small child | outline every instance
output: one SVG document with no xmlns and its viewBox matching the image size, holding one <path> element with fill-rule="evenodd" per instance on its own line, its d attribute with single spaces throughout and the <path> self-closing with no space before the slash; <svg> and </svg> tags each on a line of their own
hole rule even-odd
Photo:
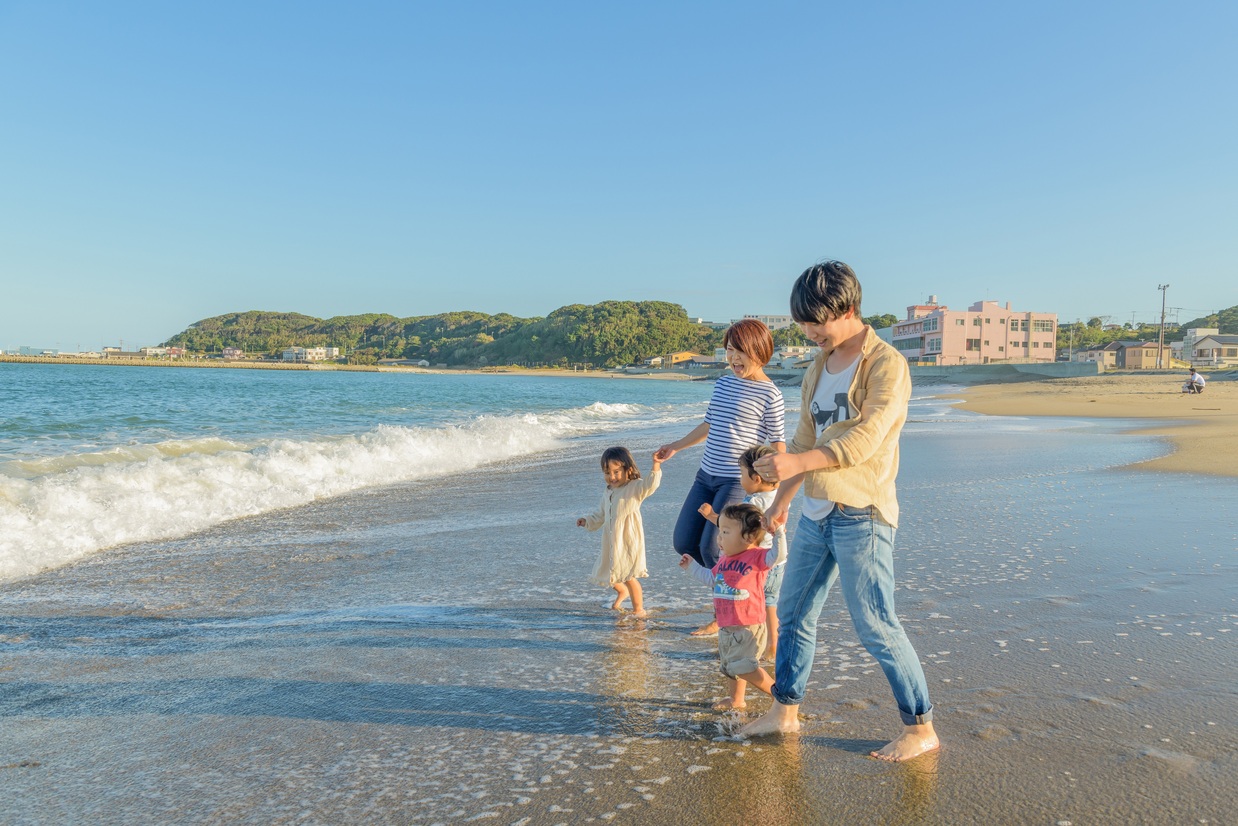
<svg viewBox="0 0 1238 826">
<path fill-rule="evenodd" d="M 713 582 L 715 611 L 720 628 L 718 638 L 720 669 L 730 682 L 731 696 L 718 701 L 713 707 L 718 710 L 746 708 L 745 691 L 749 683 L 769 695 L 774 681 L 760 665 L 759 659 L 765 646 L 764 580 L 777 552 L 775 548 L 765 549 L 758 546 L 764 536 L 763 513 L 752 504 L 734 504 L 726 507 L 718 517 L 718 539 L 721 555 L 713 569 L 706 569 L 686 554 L 681 555 L 680 567 L 702 582 Z"/>
<path fill-rule="evenodd" d="M 639 577 L 647 577 L 645 543 L 640 503 L 657 489 L 661 480 L 660 463 L 655 457 L 648 481 L 643 479 L 630 452 L 625 447 L 610 447 L 601 456 L 601 467 L 607 487 L 598 510 L 589 516 L 578 519 L 576 525 L 592 531 L 603 529 L 601 554 L 590 579 L 595 584 L 613 588 L 617 595 L 611 606 L 613 610 L 622 611 L 622 603 L 630 597 L 633 617 L 646 617 Z"/>
<path fill-rule="evenodd" d="M 776 608 L 783 578 L 787 556 L 787 544 L 785 526 L 779 525 L 773 538 L 767 533 L 759 546 L 767 549 L 777 544 L 778 554 L 766 578 L 764 591 L 766 612 L 767 647 L 762 655 L 762 660 L 775 661 L 779 626 Z M 760 458 L 778 453 L 773 447 L 768 445 L 751 446 L 737 460 L 741 470 L 741 483 L 746 495 L 742 502 L 756 506 L 764 514 L 772 504 L 777 492 L 777 484 L 768 482 L 755 471 L 755 463 Z M 703 517 L 716 525 L 718 516 L 707 502 L 698 510 Z"/>
</svg>

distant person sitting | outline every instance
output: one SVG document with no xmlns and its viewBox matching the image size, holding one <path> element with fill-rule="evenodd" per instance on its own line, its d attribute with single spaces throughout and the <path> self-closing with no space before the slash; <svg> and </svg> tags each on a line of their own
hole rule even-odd
<svg viewBox="0 0 1238 826">
<path fill-rule="evenodd" d="M 1182 389 L 1182 393 L 1193 393 L 1195 394 L 1202 393 L 1206 383 L 1204 378 L 1192 368 L 1188 378 Z"/>
</svg>

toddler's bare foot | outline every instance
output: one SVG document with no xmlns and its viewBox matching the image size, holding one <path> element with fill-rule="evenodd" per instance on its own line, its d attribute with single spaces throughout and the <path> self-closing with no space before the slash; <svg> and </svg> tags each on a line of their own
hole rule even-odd
<svg viewBox="0 0 1238 826">
<path fill-rule="evenodd" d="M 718 700 L 712 705 L 712 709 L 721 711 L 734 710 L 742 710 L 746 709 L 746 703 L 735 704 L 731 697 Z"/>
<path fill-rule="evenodd" d="M 871 752 L 871 757 L 891 762 L 903 762 L 935 750 L 941 746 L 931 722 L 925 724 L 905 726 L 904 732 L 897 738 L 878 750 Z"/>
<path fill-rule="evenodd" d="M 745 737 L 763 736 L 777 734 L 787 734 L 798 732 L 800 728 L 797 705 L 783 705 L 775 700 L 768 711 L 763 715 L 740 729 L 739 734 Z"/>
<path fill-rule="evenodd" d="M 704 637 L 713 636 L 718 633 L 719 627 L 716 621 L 711 621 L 711 622 L 691 632 L 690 636 Z"/>
<path fill-rule="evenodd" d="M 612 610 L 619 611 L 623 610 L 622 604 L 624 601 L 625 597 L 619 595 L 613 602 L 610 606 Z"/>
</svg>

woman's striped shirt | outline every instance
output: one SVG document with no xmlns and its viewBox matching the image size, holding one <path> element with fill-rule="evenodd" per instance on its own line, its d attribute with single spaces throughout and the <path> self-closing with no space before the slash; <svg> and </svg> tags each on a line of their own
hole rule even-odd
<svg viewBox="0 0 1238 826">
<path fill-rule="evenodd" d="M 709 428 L 700 468 L 710 475 L 739 478 L 738 458 L 745 450 L 754 445 L 785 441 L 783 393 L 770 381 L 756 381 L 741 379 L 728 372 L 717 380 L 705 418 Z"/>
</svg>

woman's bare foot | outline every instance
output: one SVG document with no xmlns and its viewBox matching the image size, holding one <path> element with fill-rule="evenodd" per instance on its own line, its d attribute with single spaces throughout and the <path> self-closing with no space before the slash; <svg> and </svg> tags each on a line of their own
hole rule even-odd
<svg viewBox="0 0 1238 826">
<path fill-rule="evenodd" d="M 798 705 L 784 705 L 775 700 L 768 711 L 754 721 L 742 727 L 738 732 L 741 736 L 748 737 L 778 734 L 786 734 L 798 732 L 800 728 L 798 717 Z"/>
<path fill-rule="evenodd" d="M 715 636 L 718 633 L 719 627 L 716 621 L 711 621 L 711 622 L 691 632 L 690 636 L 703 637 Z"/>
<path fill-rule="evenodd" d="M 871 752 L 871 757 L 891 762 L 903 762 L 940 748 L 940 743 L 931 722 L 922 724 L 905 726 L 903 733 L 897 738 L 878 750 Z"/>
<path fill-rule="evenodd" d="M 734 710 L 742 710 L 746 709 L 746 703 L 735 704 L 732 698 L 727 697 L 719 700 L 713 703 L 712 709 L 721 711 Z"/>
</svg>

